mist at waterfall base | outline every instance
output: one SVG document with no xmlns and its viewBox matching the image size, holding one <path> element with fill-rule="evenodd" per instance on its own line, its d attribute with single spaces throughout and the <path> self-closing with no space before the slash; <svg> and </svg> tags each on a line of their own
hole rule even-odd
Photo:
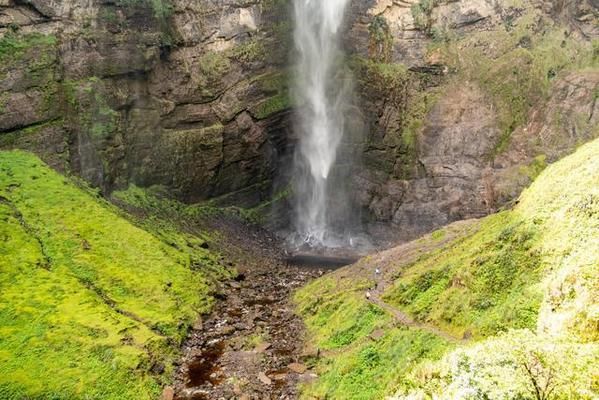
<svg viewBox="0 0 599 400">
<path fill-rule="evenodd" d="M 357 165 L 359 139 L 361 135 L 361 125 L 354 95 L 352 74 L 344 61 L 344 55 L 339 45 L 344 15 L 350 0 L 294 0 L 295 31 L 294 38 L 296 52 L 293 96 L 297 105 L 294 127 L 298 142 L 294 156 L 293 184 L 294 204 L 294 231 L 288 238 L 288 245 L 294 250 L 359 249 L 370 246 L 366 236 L 362 234 L 359 212 L 351 195 L 351 175 Z"/>
</svg>

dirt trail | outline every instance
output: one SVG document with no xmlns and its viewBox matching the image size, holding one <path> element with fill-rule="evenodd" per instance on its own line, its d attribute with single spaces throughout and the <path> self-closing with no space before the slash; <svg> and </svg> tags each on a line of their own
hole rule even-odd
<svg viewBox="0 0 599 400">
<path fill-rule="evenodd" d="M 468 342 L 467 338 L 457 337 L 432 325 L 416 321 L 407 314 L 383 301 L 381 297 L 384 293 L 387 287 L 392 284 L 392 274 L 385 270 L 385 268 L 378 267 L 378 274 L 375 269 L 374 275 L 375 287 L 374 289 L 369 291 L 367 295 L 369 301 L 385 310 L 399 323 L 405 326 L 411 327 L 423 330 L 438 336 L 452 343 L 461 344 Z"/>
<path fill-rule="evenodd" d="M 380 297 L 382 291 L 375 290 L 371 292 L 370 298 L 369 300 L 374 304 L 385 310 L 399 323 L 405 326 L 411 327 L 423 330 L 443 338 L 449 342 L 459 344 L 465 343 L 469 340 L 454 336 L 434 326 L 418 322 L 413 319 L 407 314 L 384 302 Z"/>
<path fill-rule="evenodd" d="M 452 343 L 461 344 L 467 343 L 470 339 L 453 335 L 433 325 L 419 322 L 400 310 L 385 302 L 382 297 L 386 290 L 402 272 L 404 268 L 416 260 L 422 255 L 442 248 L 446 245 L 477 230 L 479 226 L 479 220 L 467 220 L 454 223 L 444 228 L 444 237 L 436 239 L 430 235 L 422 240 L 417 240 L 380 252 L 361 260 L 355 264 L 337 271 L 336 275 L 340 278 L 356 277 L 371 278 L 375 281 L 375 287 L 367 293 L 370 301 L 386 311 L 399 323 L 403 325 L 420 329 L 439 336 Z"/>
<path fill-rule="evenodd" d="M 296 389 L 298 382 L 313 379 L 314 375 L 304 366 L 304 329 L 301 320 L 294 313 L 290 298 L 292 291 L 324 273 L 324 269 L 317 267 L 306 268 L 289 265 L 280 251 L 281 246 L 275 238 L 257 228 L 233 224 L 218 227 L 227 237 L 228 246 L 233 252 L 226 255 L 228 259 L 233 259 L 240 276 L 221 285 L 217 297 L 218 301 L 212 313 L 195 326 L 183 349 L 184 354 L 175 377 L 174 398 L 178 400 L 262 399 L 292 399 L 297 397 Z"/>
</svg>

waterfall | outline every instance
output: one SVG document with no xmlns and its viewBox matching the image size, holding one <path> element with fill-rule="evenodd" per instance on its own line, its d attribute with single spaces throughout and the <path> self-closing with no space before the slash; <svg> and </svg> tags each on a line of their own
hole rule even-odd
<svg viewBox="0 0 599 400">
<path fill-rule="evenodd" d="M 294 159 L 295 231 L 294 244 L 306 244 L 312 247 L 337 247 L 349 244 L 349 238 L 343 231 L 351 218 L 345 187 L 342 171 L 334 172 L 335 168 L 340 169 L 339 151 L 347 129 L 347 116 L 350 111 L 352 95 L 352 78 L 343 64 L 343 54 L 339 47 L 340 30 L 349 0 L 294 0 L 294 10 L 295 24 L 294 39 L 297 52 L 294 93 L 297 106 L 296 120 L 294 128 L 299 140 Z"/>
</svg>

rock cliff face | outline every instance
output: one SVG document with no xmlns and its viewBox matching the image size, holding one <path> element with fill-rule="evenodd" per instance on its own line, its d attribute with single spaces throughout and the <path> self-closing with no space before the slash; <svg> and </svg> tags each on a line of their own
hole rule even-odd
<svg viewBox="0 0 599 400">
<path fill-rule="evenodd" d="M 72 170 L 106 191 L 132 183 L 140 185 L 164 185 L 178 197 L 193 201 L 228 194 L 231 202 L 256 203 L 268 194 L 271 181 L 285 145 L 288 102 L 284 69 L 287 63 L 286 36 L 288 32 L 286 8 L 277 1 L 174 1 L 160 0 L 26 1 L 0 1 L 0 26 L 2 30 L 2 112 L 0 126 L 2 145 L 28 148 L 40 153 L 55 166 Z"/>
<path fill-rule="evenodd" d="M 579 145 L 599 135 L 597 94 L 599 89 L 599 72 L 597 61 L 597 4 L 592 2 L 461 0 L 354 1 L 348 48 L 352 47 L 362 94 L 364 117 L 369 127 L 369 141 L 365 144 L 364 161 L 366 167 L 357 179 L 361 204 L 370 211 L 371 220 L 389 221 L 400 228 L 398 236 L 407 239 L 453 221 L 487 215 L 513 200 L 549 162 L 553 162 L 569 153 Z"/>
<path fill-rule="evenodd" d="M 57 168 L 74 172 L 106 192 L 129 185 L 162 185 L 175 196 L 190 202 L 216 198 L 220 204 L 255 205 L 272 197 L 275 177 L 283 181 L 294 140 L 290 129 L 289 62 L 291 26 L 287 0 L 86 0 L 0 0 L 0 147 L 32 149 Z M 488 0 L 353 0 L 347 23 L 346 45 L 357 80 L 367 140 L 363 145 L 363 167 L 353 183 L 368 220 L 399 226 L 402 240 L 455 220 L 486 215 L 514 199 L 546 165 L 572 151 L 576 146 L 598 135 L 598 5 L 596 1 Z"/>
</svg>

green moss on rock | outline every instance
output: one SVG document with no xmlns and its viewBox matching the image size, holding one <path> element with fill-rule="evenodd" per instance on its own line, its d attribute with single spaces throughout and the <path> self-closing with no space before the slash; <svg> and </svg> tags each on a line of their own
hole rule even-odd
<svg viewBox="0 0 599 400">
<path fill-rule="evenodd" d="M 24 35 L 8 32 L 0 40 L 0 61 L 3 63 L 8 63 L 21 57 L 28 49 L 37 48 L 43 53 L 45 48 L 54 47 L 57 43 L 57 38 L 52 35 L 45 35 L 37 33 L 26 34 Z"/>
<path fill-rule="evenodd" d="M 547 18 L 537 9 L 529 8 L 508 24 L 486 31 L 465 35 L 461 37 L 455 36 L 448 41 L 437 41 L 432 43 L 429 49 L 429 54 L 435 53 L 448 67 L 457 82 L 471 81 L 477 83 L 487 94 L 496 107 L 499 127 L 502 133 L 498 139 L 492 157 L 507 149 L 513 131 L 527 122 L 531 107 L 547 100 L 551 92 L 551 85 L 554 80 L 567 72 L 597 66 L 592 43 L 576 39 L 570 32 L 568 28 Z"/>
<path fill-rule="evenodd" d="M 286 93 L 281 93 L 267 99 L 258 105 L 253 112 L 254 117 L 258 119 L 264 119 L 276 113 L 289 109 L 291 105 L 290 96 Z"/>
</svg>

